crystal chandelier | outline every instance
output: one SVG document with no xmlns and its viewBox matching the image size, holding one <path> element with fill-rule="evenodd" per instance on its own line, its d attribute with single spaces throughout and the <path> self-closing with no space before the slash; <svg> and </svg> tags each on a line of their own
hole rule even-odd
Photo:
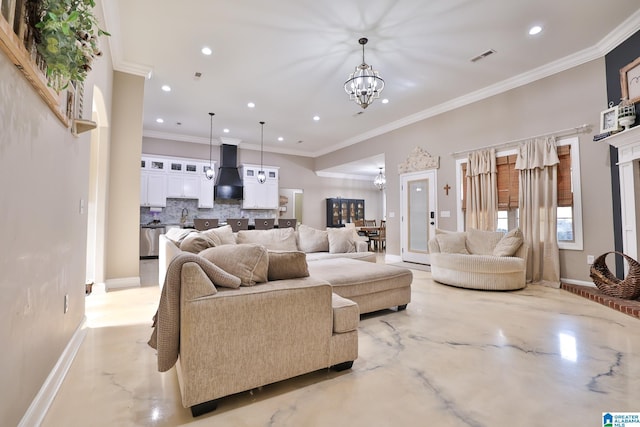
<svg viewBox="0 0 640 427">
<path fill-rule="evenodd" d="M 381 191 L 385 188 L 386 184 L 386 178 L 382 171 L 384 170 L 381 166 L 379 169 L 379 174 L 375 177 L 374 181 L 374 185 Z"/>
<path fill-rule="evenodd" d="M 210 117 L 210 149 L 210 155 L 209 157 L 210 163 L 209 167 L 206 168 L 205 173 L 206 177 L 209 181 L 213 179 L 215 175 L 215 171 L 212 167 L 212 120 L 215 113 L 209 113 Z"/>
<path fill-rule="evenodd" d="M 257 179 L 260 184 L 264 184 L 266 181 L 266 175 L 263 166 L 263 131 L 265 122 L 263 121 L 259 122 L 261 125 L 261 158 L 260 169 L 257 175 Z"/>
<path fill-rule="evenodd" d="M 350 100 L 353 100 L 364 109 L 368 107 L 376 98 L 379 98 L 381 92 L 384 88 L 384 80 L 380 77 L 378 72 L 373 70 L 373 68 L 365 63 L 364 54 L 364 45 L 368 42 L 368 38 L 360 38 L 358 43 L 362 45 L 362 63 L 358 66 L 356 66 L 354 71 L 344 84 L 345 91 L 349 94 Z"/>
</svg>

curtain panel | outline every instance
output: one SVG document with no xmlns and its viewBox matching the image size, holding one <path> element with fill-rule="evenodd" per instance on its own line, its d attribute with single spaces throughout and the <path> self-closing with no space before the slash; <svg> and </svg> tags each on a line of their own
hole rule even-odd
<svg viewBox="0 0 640 427">
<path fill-rule="evenodd" d="M 466 184 L 467 191 L 466 198 L 466 208 L 465 212 L 467 229 L 472 228 L 480 230 L 495 231 L 497 223 L 498 209 L 497 182 L 496 151 L 494 149 L 469 152 L 466 171 Z"/>
<path fill-rule="evenodd" d="M 527 280 L 532 282 L 555 287 L 560 287 L 559 254 L 557 238 L 557 169 L 559 162 L 555 138 L 549 137 L 524 142 L 519 145 L 515 167 L 519 172 L 519 222 L 525 241 L 530 245 L 530 252 L 527 261 Z"/>
</svg>

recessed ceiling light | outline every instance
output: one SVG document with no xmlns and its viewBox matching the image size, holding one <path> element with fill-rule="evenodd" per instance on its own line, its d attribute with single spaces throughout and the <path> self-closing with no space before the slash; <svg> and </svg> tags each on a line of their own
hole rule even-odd
<svg viewBox="0 0 640 427">
<path fill-rule="evenodd" d="M 250 102 L 246 105 L 250 108 L 254 108 L 255 107 L 255 103 L 251 102 Z"/>
<path fill-rule="evenodd" d="M 228 133 L 231 131 L 227 128 L 226 128 L 224 129 L 223 130 L 224 133 Z"/>
<path fill-rule="evenodd" d="M 161 118 L 157 118 L 156 121 L 158 123 L 164 123 L 164 120 Z"/>
<path fill-rule="evenodd" d="M 212 50 L 208 47 L 207 48 L 206 46 L 201 49 L 202 54 L 207 55 L 207 56 L 212 54 Z"/>
<path fill-rule="evenodd" d="M 529 35 L 535 35 L 539 34 L 542 30 L 542 27 L 537 25 L 533 26 L 532 26 L 529 31 Z"/>
<path fill-rule="evenodd" d="M 389 102 L 389 100 L 385 98 L 385 100 L 384 98 L 381 102 L 384 104 L 388 104 Z"/>
<path fill-rule="evenodd" d="M 320 117 L 316 115 L 316 116 L 313 117 L 314 122 L 315 121 L 319 121 L 320 119 Z"/>
<path fill-rule="evenodd" d="M 170 92 L 171 91 L 171 87 L 168 85 L 163 85 L 161 88 L 162 90 L 166 92 Z"/>
<path fill-rule="evenodd" d="M 284 142 L 284 138 L 282 137 L 278 137 L 278 141 L 282 142 L 283 140 Z"/>
</svg>

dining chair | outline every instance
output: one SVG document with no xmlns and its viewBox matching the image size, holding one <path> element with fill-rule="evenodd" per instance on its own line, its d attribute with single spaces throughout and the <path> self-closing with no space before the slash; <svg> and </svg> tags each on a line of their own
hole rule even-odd
<svg viewBox="0 0 640 427">
<path fill-rule="evenodd" d="M 216 218 L 210 219 L 212 218 L 206 219 L 208 218 L 195 218 L 194 221 L 194 228 L 199 231 L 202 231 L 207 230 L 213 228 L 217 228 L 219 220 Z"/>
<path fill-rule="evenodd" d="M 227 224 L 231 226 L 233 232 L 236 232 L 240 230 L 248 230 L 248 218 L 244 218 L 236 219 L 227 218 Z"/>
<path fill-rule="evenodd" d="M 385 249 L 386 249 L 386 222 L 385 220 L 381 220 L 380 225 L 379 232 L 378 234 L 374 236 L 370 236 L 370 239 L 373 241 L 375 249 L 378 250 L 378 247 L 381 251 Z"/>
<path fill-rule="evenodd" d="M 257 230 L 269 230 L 274 228 L 274 224 L 275 220 L 274 218 L 269 219 L 261 218 L 256 218 L 254 221 L 256 231 Z"/>
<path fill-rule="evenodd" d="M 370 220 L 364 219 L 363 222 L 364 226 L 367 227 L 377 227 L 376 220 Z"/>
<path fill-rule="evenodd" d="M 286 228 L 290 227 L 295 229 L 296 227 L 297 220 L 294 218 L 290 219 L 278 219 L 278 228 Z"/>
</svg>

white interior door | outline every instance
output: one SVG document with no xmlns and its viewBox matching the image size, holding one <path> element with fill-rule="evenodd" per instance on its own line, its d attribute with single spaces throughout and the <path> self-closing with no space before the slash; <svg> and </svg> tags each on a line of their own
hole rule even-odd
<svg viewBox="0 0 640 427">
<path fill-rule="evenodd" d="M 435 235 L 435 229 L 437 225 L 437 199 L 436 195 L 437 177 L 435 169 L 413 173 L 401 175 L 401 198 L 402 202 L 401 225 L 401 255 L 403 261 L 425 264 L 430 264 L 428 248 L 428 240 Z"/>
</svg>

